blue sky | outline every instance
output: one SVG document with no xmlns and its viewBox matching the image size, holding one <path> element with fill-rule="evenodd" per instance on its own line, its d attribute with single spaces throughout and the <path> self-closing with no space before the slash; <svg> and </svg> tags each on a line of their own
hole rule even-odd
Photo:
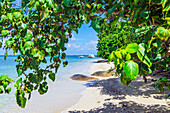
<svg viewBox="0 0 170 113">
<path fill-rule="evenodd" d="M 71 38 L 66 46 L 67 48 L 66 53 L 69 55 L 87 55 L 92 54 L 96 55 L 97 53 L 96 47 L 98 39 L 99 38 L 95 35 L 98 34 L 92 29 L 94 28 L 90 27 L 89 28 L 90 24 L 85 24 L 87 23 L 83 24 L 79 30 L 78 34 L 74 32 L 73 33 L 73 37 Z"/>
<path fill-rule="evenodd" d="M 68 44 L 66 44 L 66 46 L 67 50 L 65 51 L 67 55 L 87 55 L 92 54 L 97 55 L 96 44 L 97 46 L 98 37 L 95 35 L 97 34 L 93 29 L 92 27 L 88 27 L 91 25 L 89 24 L 84 23 L 79 30 L 78 34 L 74 32 L 72 33 L 73 35 L 71 39 L 70 37 Z M 0 55 L 4 55 L 5 52 L 1 47 L 0 51 Z M 13 55 L 13 51 L 8 51 L 8 55 Z"/>
</svg>

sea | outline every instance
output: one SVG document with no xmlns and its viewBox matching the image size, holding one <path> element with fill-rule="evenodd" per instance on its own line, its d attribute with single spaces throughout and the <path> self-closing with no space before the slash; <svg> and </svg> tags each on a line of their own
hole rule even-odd
<svg viewBox="0 0 170 113">
<path fill-rule="evenodd" d="M 72 106 L 78 102 L 82 96 L 82 94 L 81 94 L 85 89 L 85 88 L 91 84 L 91 82 L 77 81 L 71 80 L 70 77 L 75 74 L 81 74 L 89 76 L 92 74 L 88 71 L 95 61 L 93 60 L 97 60 L 100 58 L 89 59 L 91 58 L 74 58 L 80 56 L 84 56 L 86 57 L 88 55 L 67 55 L 65 60 L 63 61 L 68 61 L 68 65 L 64 68 L 61 64 L 56 75 L 56 79 L 53 83 L 52 81 L 48 79 L 48 92 L 43 95 L 40 95 L 37 90 L 32 92 L 30 101 L 27 98 L 27 103 L 25 108 L 21 108 L 17 105 L 15 97 L 15 89 L 12 84 L 9 85 L 13 88 L 10 94 L 0 94 L 0 113 L 59 113 L 63 111 Z M 0 54 L 0 75 L 4 74 L 8 75 L 13 79 L 17 76 L 16 65 L 15 59 L 18 57 L 14 55 L 9 55 L 6 60 L 4 60 L 4 56 Z M 51 57 L 47 57 L 47 62 L 49 62 Z"/>
</svg>

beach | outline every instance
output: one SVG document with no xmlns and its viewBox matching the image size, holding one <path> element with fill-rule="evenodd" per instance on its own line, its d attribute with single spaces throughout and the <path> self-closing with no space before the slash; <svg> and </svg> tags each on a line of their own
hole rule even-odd
<svg viewBox="0 0 170 113">
<path fill-rule="evenodd" d="M 104 77 L 95 77 L 100 80 L 90 81 L 80 81 L 72 80 L 69 78 L 75 74 L 82 74 L 87 76 L 91 76 L 91 74 L 97 71 L 106 71 L 114 67 L 113 63 L 109 64 L 106 62 L 94 63 L 100 58 L 94 59 L 78 59 L 71 57 L 71 62 L 74 61 L 74 64 L 70 63 L 67 67 L 60 69 L 57 76 L 57 80 L 54 82 L 49 82 L 49 89 L 47 93 L 41 96 L 37 91 L 34 91 L 30 100 L 28 100 L 26 107 L 23 109 L 19 107 L 15 104 L 8 104 L 5 109 L 2 104 L 0 104 L 1 112 L 4 113 L 100 113 L 98 112 L 105 113 L 128 113 L 136 112 L 134 113 L 153 112 L 166 112 L 164 113 L 170 112 L 170 108 L 168 104 L 168 100 L 165 99 L 165 94 L 169 91 L 166 89 L 164 93 L 160 93 L 157 89 L 153 88 L 151 78 L 147 78 L 149 83 L 144 83 L 143 78 L 139 77 L 128 86 L 130 87 L 123 86 L 120 82 L 118 76 Z M 13 100 L 11 103 L 15 103 L 15 99 L 14 95 L 10 95 Z M 76 60 L 76 64 L 74 60 Z"/>
<path fill-rule="evenodd" d="M 74 81 L 70 79 L 71 76 L 75 74 L 84 74 L 90 76 L 90 73 L 86 70 L 89 70 L 93 62 L 94 59 L 80 59 L 74 58 L 77 56 L 75 55 L 68 55 L 66 59 L 69 63 L 68 66 L 64 67 L 62 65 L 60 66 L 56 75 L 56 79 L 53 83 L 51 80 L 47 79 L 48 83 L 48 91 L 44 95 L 40 95 L 37 91 L 33 91 L 30 100 L 27 100 L 26 106 L 24 109 L 19 107 L 16 103 L 15 94 L 15 89 L 13 86 L 11 94 L 6 95 L 8 94 L 1 94 L 0 97 L 0 113 L 60 113 L 78 102 L 82 96 L 83 95 L 81 93 L 85 90 L 87 86 L 86 85 L 87 82 L 83 81 Z M 13 61 L 16 59 L 16 56 L 11 56 L 7 58 L 6 62 L 3 57 L 4 56 L 0 57 L 0 61 L 2 65 L 0 65 L 0 74 L 8 74 L 11 78 L 15 78 L 16 75 L 17 77 L 17 73 L 15 68 L 15 64 L 17 64 Z M 47 58 L 48 61 L 51 58 Z M 11 84 L 12 88 L 13 84 Z"/>
<path fill-rule="evenodd" d="M 120 83 L 119 78 L 120 77 L 114 76 L 112 77 L 104 78 L 100 78 L 100 80 L 88 87 L 87 87 L 83 93 L 83 96 L 78 103 L 64 111 L 63 113 L 117 113 L 133 113 L 131 112 L 138 113 L 142 113 L 147 112 L 153 113 L 157 112 L 166 113 L 170 112 L 169 100 L 165 100 L 165 94 L 167 94 L 168 90 L 166 88 L 164 93 L 160 93 L 160 91 L 152 86 L 153 82 L 151 82 L 151 78 L 148 77 L 148 82 L 144 84 L 144 80 L 140 77 L 139 77 L 129 85 L 129 87 L 124 86 Z M 113 68 L 113 64 L 101 63 L 95 63 L 91 68 L 89 71 L 92 73 L 96 71 L 98 71 L 105 70 L 105 71 L 111 67 Z"/>
</svg>

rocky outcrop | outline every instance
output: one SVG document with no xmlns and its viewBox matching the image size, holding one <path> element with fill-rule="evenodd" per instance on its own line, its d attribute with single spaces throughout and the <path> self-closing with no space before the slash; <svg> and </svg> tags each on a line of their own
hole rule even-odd
<svg viewBox="0 0 170 113">
<path fill-rule="evenodd" d="M 77 74 L 73 75 L 72 77 L 69 77 L 73 80 L 85 81 L 96 80 L 100 80 L 98 78 L 86 76 L 81 74 Z"/>
<path fill-rule="evenodd" d="M 105 63 L 109 61 L 106 59 L 102 59 L 100 60 L 94 61 L 94 63 Z"/>
<path fill-rule="evenodd" d="M 78 56 L 80 57 L 74 57 L 77 58 L 87 58 L 83 56 Z"/>
<path fill-rule="evenodd" d="M 74 58 L 94 58 L 96 57 L 92 54 L 87 57 L 82 56 L 76 57 Z"/>
<path fill-rule="evenodd" d="M 91 54 L 86 58 L 94 58 L 96 57 L 92 54 Z"/>
<path fill-rule="evenodd" d="M 93 72 L 92 76 L 105 77 L 110 77 L 116 74 L 115 73 L 114 71 L 107 72 L 109 71 L 98 71 L 94 73 Z"/>
</svg>

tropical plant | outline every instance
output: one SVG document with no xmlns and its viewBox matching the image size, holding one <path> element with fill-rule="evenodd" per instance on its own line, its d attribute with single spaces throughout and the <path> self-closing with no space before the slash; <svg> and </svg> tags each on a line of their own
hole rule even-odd
<svg viewBox="0 0 170 113">
<path fill-rule="evenodd" d="M 27 99 L 26 97 L 27 93 L 30 100 L 32 90 L 37 90 L 41 94 L 47 93 L 48 87 L 47 78 L 50 78 L 53 82 L 55 79 L 55 75 L 61 63 L 61 59 L 65 59 L 67 54 L 63 53 L 66 49 L 65 45 L 71 37 L 72 30 L 78 33 L 78 30 L 84 22 L 88 23 L 91 22 L 91 25 L 97 33 L 102 33 L 102 28 L 107 24 L 113 28 L 117 26 L 121 28 L 120 33 L 126 24 L 122 23 L 125 21 L 130 28 L 136 29 L 146 27 L 152 28 L 153 29 L 145 32 L 145 29 L 136 31 L 140 34 L 143 32 L 150 36 L 141 36 L 144 41 L 149 43 L 148 45 L 145 43 L 135 43 L 129 44 L 124 48 L 111 52 L 110 59 L 114 58 L 117 72 L 122 74 L 121 77 L 122 84 L 127 85 L 130 81 L 135 79 L 138 74 L 143 70 L 147 74 L 156 69 L 158 64 L 162 66 L 158 68 L 170 69 L 167 63 L 169 60 L 169 47 L 170 41 L 169 36 L 170 12 L 169 14 L 170 7 L 169 0 L 93 0 L 25 0 L 21 0 L 21 4 L 16 4 L 16 0 L 0 0 L 0 39 L 1 37 L 0 48 L 6 50 L 4 58 L 5 60 L 7 58 L 9 50 L 13 50 L 14 54 L 18 53 L 19 55 L 16 59 L 17 64 L 16 69 L 18 76 L 12 81 L 8 75 L 0 75 L 0 93 L 10 93 L 11 89 L 8 85 L 12 82 L 15 82 L 14 86 L 16 89 L 15 93 L 17 104 L 23 108 L 25 107 Z M 49 56 L 51 64 L 47 66 L 47 56 Z M 66 66 L 69 62 L 64 61 L 62 66 Z M 40 64 L 46 64 L 45 68 L 41 67 Z M 27 70 L 31 70 L 31 72 L 27 72 Z M 138 66 L 143 65 L 145 66 Z"/>
<path fill-rule="evenodd" d="M 111 52 L 116 50 L 120 48 L 124 48 L 130 43 L 138 43 L 142 42 L 146 43 L 148 41 L 143 38 L 151 34 L 147 33 L 152 30 L 152 27 L 148 26 L 140 26 L 137 28 L 136 29 L 129 25 L 128 26 L 128 22 L 124 21 L 121 22 L 117 23 L 113 28 L 106 23 L 105 23 L 101 29 L 101 31 L 98 35 L 99 39 L 97 46 L 98 53 L 96 54 L 100 57 L 107 59 Z M 122 23 L 125 26 L 121 27 Z"/>
</svg>

